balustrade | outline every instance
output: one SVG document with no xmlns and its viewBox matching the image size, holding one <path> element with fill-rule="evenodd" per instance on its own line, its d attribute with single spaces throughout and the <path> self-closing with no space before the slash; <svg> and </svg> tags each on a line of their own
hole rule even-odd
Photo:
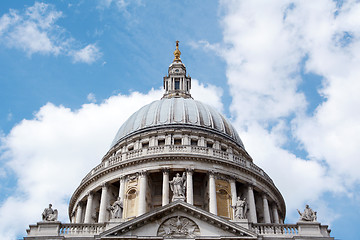
<svg viewBox="0 0 360 240">
<path fill-rule="evenodd" d="M 186 153 L 190 154 L 195 153 L 203 155 L 211 155 L 211 156 L 227 160 L 230 160 L 238 164 L 248 168 L 265 177 L 268 181 L 273 182 L 269 176 L 260 168 L 253 163 L 246 161 L 244 157 L 241 154 L 237 155 L 230 154 L 221 150 L 219 150 L 207 147 L 186 145 L 169 145 L 165 146 L 155 146 L 149 147 L 145 149 L 139 149 L 126 152 L 122 155 L 120 154 L 110 157 L 106 165 L 104 161 L 90 171 L 85 177 L 82 181 L 83 182 L 99 171 L 111 166 L 115 165 L 126 159 L 127 160 L 143 156 L 153 155 L 155 154 L 168 152 L 175 153 L 177 152 L 182 153 Z"/>
<path fill-rule="evenodd" d="M 256 233 L 260 235 L 282 235 L 286 237 L 291 237 L 299 234 L 298 230 L 298 226 L 295 224 L 266 224 L 258 223 L 254 223 L 251 225 L 251 229 Z"/>
<path fill-rule="evenodd" d="M 81 236 L 92 236 L 98 234 L 99 234 L 104 231 L 105 231 L 105 224 L 93 223 L 95 224 L 61 224 L 60 228 L 59 229 L 59 235 L 62 236 L 72 235 L 72 236 L 76 235 Z"/>
<path fill-rule="evenodd" d="M 140 150 L 133 150 L 126 153 L 126 158 L 129 159 L 141 156 L 142 154 L 142 149 L 138 149 Z"/>
</svg>

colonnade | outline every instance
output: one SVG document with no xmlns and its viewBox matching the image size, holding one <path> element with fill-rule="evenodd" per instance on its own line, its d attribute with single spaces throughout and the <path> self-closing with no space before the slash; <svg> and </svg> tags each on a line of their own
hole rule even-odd
<svg viewBox="0 0 360 240">
<path fill-rule="evenodd" d="M 94 193 L 89 191 L 86 204 L 80 202 L 77 204 L 75 217 L 75 223 L 91 223 L 93 214 L 93 199 Z M 139 189 L 138 187 L 137 217 L 147 212 L 147 201 L 146 201 L 148 181 L 148 173 L 145 171 L 140 171 L 138 177 Z M 216 174 L 211 171 L 208 174 L 209 213 L 217 215 Z M 278 211 L 276 204 L 271 204 L 271 210 L 269 205 L 268 196 L 264 193 L 262 196 L 262 202 L 264 223 L 271 223 L 270 210 L 271 212 L 273 223 L 280 223 Z M 107 209 L 110 204 L 108 197 L 109 185 L 105 182 L 101 187 L 101 192 L 98 221 L 100 223 L 107 221 Z M 248 185 L 246 190 L 248 210 L 247 217 L 249 222 L 258 223 L 254 190 L 252 185 Z M 170 169 L 168 168 L 162 168 L 162 207 L 170 203 L 169 175 Z M 194 204 L 193 177 L 194 169 L 186 169 L 186 202 L 190 204 Z M 229 180 L 231 195 L 231 200 L 233 205 L 237 200 L 236 180 L 231 178 Z M 125 200 L 125 176 L 119 178 L 119 193 L 118 197 L 123 201 Z M 85 211 L 84 215 L 84 219 L 82 219 L 83 211 Z"/>
</svg>

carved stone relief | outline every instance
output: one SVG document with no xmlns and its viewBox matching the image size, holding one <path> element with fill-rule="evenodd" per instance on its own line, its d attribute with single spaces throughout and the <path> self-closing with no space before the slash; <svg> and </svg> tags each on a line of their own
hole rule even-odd
<svg viewBox="0 0 360 240">
<path fill-rule="evenodd" d="M 175 217 L 172 217 L 164 221 L 160 226 L 156 235 L 166 238 L 193 238 L 200 235 L 200 230 L 198 226 L 195 222 L 188 218 L 186 217 L 179 216 Z"/>
</svg>

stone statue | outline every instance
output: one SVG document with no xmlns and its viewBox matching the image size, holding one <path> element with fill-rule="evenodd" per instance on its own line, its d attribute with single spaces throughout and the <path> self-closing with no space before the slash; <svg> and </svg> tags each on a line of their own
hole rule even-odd
<svg viewBox="0 0 360 240">
<path fill-rule="evenodd" d="M 118 197 L 116 201 L 111 205 L 108 208 L 109 212 L 110 210 L 111 215 L 111 219 L 115 219 L 114 218 L 118 219 L 122 218 L 123 208 L 123 203 L 120 197 Z"/>
<path fill-rule="evenodd" d="M 232 206 L 230 207 L 234 208 L 234 219 L 246 219 L 247 206 L 246 199 L 247 198 L 242 199 L 239 197 L 237 197 L 237 199 L 236 203 Z"/>
<path fill-rule="evenodd" d="M 176 175 L 173 179 L 172 181 L 169 181 L 171 189 L 173 193 L 172 201 L 179 200 L 184 200 L 185 198 L 186 180 L 185 172 L 184 171 L 182 175 L 181 178 L 179 173 L 176 173 Z"/>
<path fill-rule="evenodd" d="M 312 210 L 309 206 L 310 205 L 306 205 L 306 206 L 303 213 L 301 213 L 297 208 L 297 210 L 300 215 L 300 219 L 298 220 L 303 221 L 317 221 L 317 212 Z"/>
<path fill-rule="evenodd" d="M 42 220 L 45 221 L 57 221 L 58 213 L 57 209 L 52 210 L 52 204 L 49 204 L 49 207 L 44 209 L 43 213 L 42 214 Z"/>
</svg>

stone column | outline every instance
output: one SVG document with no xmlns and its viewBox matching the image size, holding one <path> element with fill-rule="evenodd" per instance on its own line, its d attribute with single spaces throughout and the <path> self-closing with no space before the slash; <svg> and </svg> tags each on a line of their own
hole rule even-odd
<svg viewBox="0 0 360 240">
<path fill-rule="evenodd" d="M 75 217 L 76 214 L 74 210 L 71 214 L 71 223 L 76 223 L 76 215 Z"/>
<path fill-rule="evenodd" d="M 169 168 L 163 168 L 162 170 L 163 174 L 163 178 L 162 193 L 162 206 L 169 204 Z"/>
<path fill-rule="evenodd" d="M 138 216 L 142 215 L 142 214 L 146 213 L 147 207 L 146 199 L 147 183 L 147 172 L 145 171 L 141 171 L 139 177 L 139 193 L 138 210 Z"/>
<path fill-rule="evenodd" d="M 122 175 L 119 179 L 119 184 L 120 182 L 119 189 L 119 194 L 118 198 L 119 196 L 122 202 L 123 201 L 124 204 L 124 199 L 125 195 L 124 197 L 125 189 L 125 177 L 123 176 Z"/>
<path fill-rule="evenodd" d="M 77 223 L 81 223 L 82 217 L 83 207 L 81 202 L 79 202 L 77 208 L 76 214 L 76 218 L 75 222 Z"/>
<path fill-rule="evenodd" d="M 86 208 L 85 212 L 85 216 L 84 223 L 91 223 L 92 208 L 93 204 L 93 193 L 91 192 L 88 193 Z"/>
<path fill-rule="evenodd" d="M 193 175 L 194 169 L 186 169 L 186 177 L 187 175 L 186 182 L 186 199 L 187 203 L 192 204 L 193 204 Z"/>
<path fill-rule="evenodd" d="M 275 224 L 279 224 L 280 223 L 279 219 L 278 210 L 276 204 L 274 204 L 272 210 L 273 210 L 273 214 L 274 222 Z"/>
<path fill-rule="evenodd" d="M 249 213 L 248 220 L 253 223 L 257 223 L 257 218 L 256 209 L 255 200 L 254 196 L 253 187 L 249 185 L 248 188 L 248 201 Z"/>
<path fill-rule="evenodd" d="M 269 206 L 266 194 L 263 194 L 263 204 L 264 218 L 264 222 L 267 223 L 271 223 L 270 214 Z"/>
<path fill-rule="evenodd" d="M 233 204 L 234 206 L 237 200 L 236 184 L 236 183 L 235 179 L 231 179 L 229 180 L 231 191 L 232 206 Z M 233 209 L 233 218 L 235 218 L 235 209 Z"/>
<path fill-rule="evenodd" d="M 216 192 L 215 177 L 213 172 L 209 172 L 209 212 L 217 215 L 217 205 Z"/>
<path fill-rule="evenodd" d="M 104 223 L 106 220 L 106 214 L 108 202 L 108 196 L 107 198 L 108 192 L 108 185 L 105 183 L 103 183 L 102 188 L 100 203 L 99 213 L 99 217 L 98 222 L 100 223 Z"/>
</svg>

